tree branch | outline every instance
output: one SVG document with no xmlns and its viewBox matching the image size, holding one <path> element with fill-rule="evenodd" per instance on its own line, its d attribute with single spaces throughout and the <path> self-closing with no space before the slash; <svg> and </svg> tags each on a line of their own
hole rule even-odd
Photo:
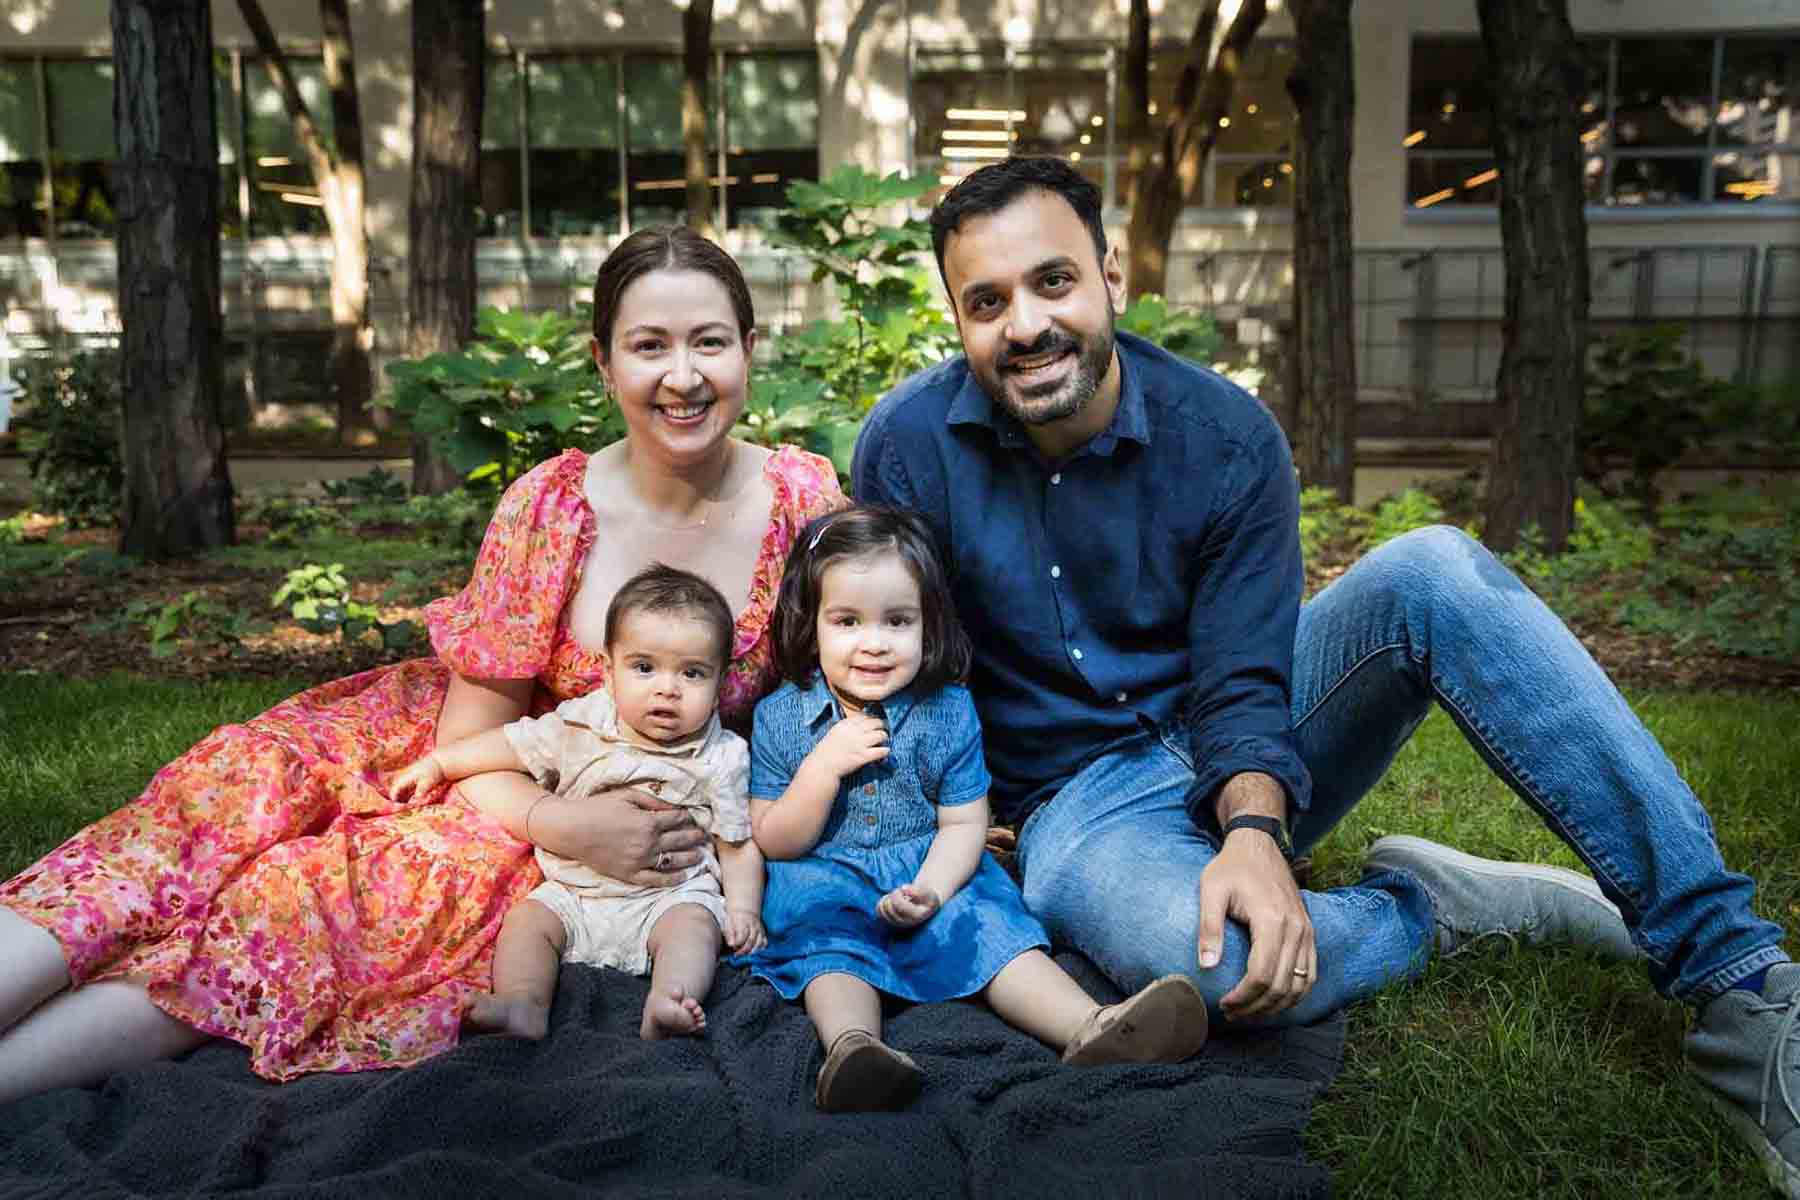
<svg viewBox="0 0 1800 1200">
<path fill-rule="evenodd" d="M 239 9 L 257 45 L 264 68 L 281 95 L 309 163 L 315 182 L 323 197 L 328 181 L 335 170 L 335 162 L 300 92 L 285 54 L 258 0 L 238 0 Z"/>
</svg>

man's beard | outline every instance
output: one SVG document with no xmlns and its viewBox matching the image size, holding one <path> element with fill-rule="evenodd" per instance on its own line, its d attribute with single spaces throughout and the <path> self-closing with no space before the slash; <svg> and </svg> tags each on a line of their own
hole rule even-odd
<svg viewBox="0 0 1800 1200">
<path fill-rule="evenodd" d="M 1001 355 L 996 364 L 998 389 L 992 398 L 1008 413 L 1024 425 L 1044 425 L 1079 415 L 1096 394 L 1113 358 L 1115 346 L 1114 322 L 1110 312 L 1105 333 L 1084 341 L 1054 328 L 1047 329 L 1030 347 L 1010 348 Z M 1078 355 L 1072 372 L 1046 392 L 1036 394 L 1016 392 L 1009 384 L 1008 375 L 1012 362 L 1052 353 L 1061 354 L 1072 351 Z"/>
</svg>

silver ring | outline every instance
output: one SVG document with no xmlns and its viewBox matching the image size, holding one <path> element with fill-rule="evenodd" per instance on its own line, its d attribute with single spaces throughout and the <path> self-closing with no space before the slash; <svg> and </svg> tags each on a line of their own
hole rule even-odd
<svg viewBox="0 0 1800 1200">
<path fill-rule="evenodd" d="M 665 850 L 659 852 L 654 863 L 654 868 L 658 871 L 667 871 L 668 867 L 669 852 Z"/>
<path fill-rule="evenodd" d="M 1298 966 L 1292 969 L 1295 976 L 1303 978 L 1309 976 L 1310 972 L 1306 968 Z"/>
</svg>

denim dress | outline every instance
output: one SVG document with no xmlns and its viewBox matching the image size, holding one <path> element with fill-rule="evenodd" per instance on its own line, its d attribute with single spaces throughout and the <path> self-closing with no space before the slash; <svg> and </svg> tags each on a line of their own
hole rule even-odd
<svg viewBox="0 0 1800 1200">
<path fill-rule="evenodd" d="M 888 892 L 915 879 L 937 832 L 937 808 L 973 802 L 987 794 L 989 783 L 973 701 L 965 687 L 950 685 L 920 696 L 905 688 L 882 705 L 890 736 L 890 755 L 845 777 L 818 843 L 803 858 L 769 862 L 763 916 L 769 944 L 743 961 L 790 1001 L 822 973 L 850 973 L 886 993 L 916 1002 L 950 999 L 978 993 L 1013 957 L 1048 944 L 1047 932 L 1027 910 L 1017 887 L 990 855 L 983 854 L 972 877 L 929 921 L 908 931 L 888 926 L 876 913 L 876 904 Z M 805 689 L 788 683 L 757 705 L 752 739 L 750 793 L 752 799 L 779 800 L 805 758 L 842 716 L 822 677 L 816 675 Z"/>
</svg>

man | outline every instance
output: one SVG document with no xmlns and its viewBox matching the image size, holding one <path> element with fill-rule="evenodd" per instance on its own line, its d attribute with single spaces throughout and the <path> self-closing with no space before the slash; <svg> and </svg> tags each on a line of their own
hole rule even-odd
<svg viewBox="0 0 1800 1200">
<path fill-rule="evenodd" d="M 1104 238 L 1098 191 L 1060 160 L 1013 158 L 971 173 L 933 211 L 934 249 L 966 355 L 910 378 L 873 411 L 858 445 L 852 483 L 858 499 L 917 508 L 940 536 L 977 654 L 971 681 L 983 722 L 997 811 L 1020 825 L 1019 859 L 1027 902 L 1057 938 L 1083 951 L 1128 991 L 1167 971 L 1190 971 L 1218 1015 L 1242 1023 L 1307 1022 L 1421 970 L 1428 957 L 1487 933 L 1576 943 L 1615 957 L 1643 956 L 1657 988 L 1700 1009 L 1686 1048 L 1695 1073 L 1792 1197 L 1800 1197 L 1799 1057 L 1783 1049 L 1800 1007 L 1800 973 L 1778 946 L 1783 930 L 1752 915 L 1750 880 L 1726 871 L 1699 803 L 1609 681 L 1556 617 L 1480 545 L 1453 529 L 1421 530 L 1383 546 L 1302 608 L 1297 483 L 1283 433 L 1257 401 L 1218 376 L 1112 328 L 1125 280 Z M 1555 868 L 1486 862 L 1416 838 L 1383 838 L 1373 846 L 1358 887 L 1300 892 L 1287 860 L 1317 842 L 1379 778 L 1434 701 L 1443 705 L 1487 762 L 1570 844 L 1599 880 Z"/>
</svg>

